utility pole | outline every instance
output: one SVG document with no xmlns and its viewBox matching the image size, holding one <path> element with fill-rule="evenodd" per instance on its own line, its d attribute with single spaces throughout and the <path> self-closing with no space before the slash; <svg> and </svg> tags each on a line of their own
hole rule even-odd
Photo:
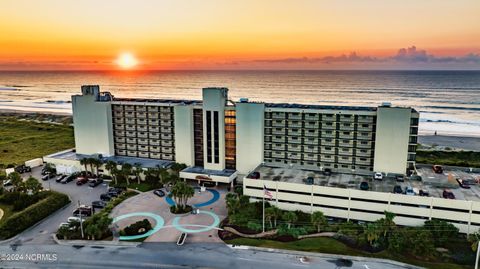
<svg viewBox="0 0 480 269">
<path fill-rule="evenodd" d="M 82 210 L 80 208 L 80 200 L 78 200 L 78 205 L 79 209 L 78 207 L 80 217 L 80 221 L 81 235 L 82 239 L 84 238 L 83 223 L 83 217 L 82 219 L 83 214 Z"/>
<path fill-rule="evenodd" d="M 262 232 L 265 232 L 265 194 L 263 194 L 262 197 L 263 210 L 262 211 Z"/>
<path fill-rule="evenodd" d="M 478 265 L 480 252 L 480 239 L 477 243 L 476 259 L 475 264 L 475 269 L 478 269 Z"/>
</svg>

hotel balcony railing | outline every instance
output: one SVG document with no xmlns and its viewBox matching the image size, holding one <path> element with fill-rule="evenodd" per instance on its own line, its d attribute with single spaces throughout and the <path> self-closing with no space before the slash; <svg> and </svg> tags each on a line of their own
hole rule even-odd
<svg viewBox="0 0 480 269">
<path fill-rule="evenodd" d="M 303 155 L 303 160 L 309 161 L 313 161 L 318 162 L 319 159 L 318 156 L 310 156 L 306 154 Z"/>
<path fill-rule="evenodd" d="M 338 157 L 338 163 L 348 164 L 352 164 L 353 162 L 352 158 L 350 158 L 344 159 L 340 157 L 339 159 Z"/>
<path fill-rule="evenodd" d="M 349 132 L 349 134 L 344 134 L 343 132 L 339 132 L 339 139 L 353 139 L 354 137 L 354 136 L 353 132 Z"/>
<path fill-rule="evenodd" d="M 114 117 L 113 120 L 114 123 L 123 124 L 125 122 L 125 118 L 124 120 L 123 116 L 119 117 Z"/>
<path fill-rule="evenodd" d="M 303 128 L 312 129 L 318 129 L 320 128 L 320 124 L 317 122 L 313 123 L 308 121 L 307 120 L 304 124 Z"/>
<path fill-rule="evenodd" d="M 364 127 L 360 125 L 358 125 L 357 130 L 358 131 L 371 131 L 369 132 L 373 131 L 373 125 L 369 125 L 368 127 Z"/>
<path fill-rule="evenodd" d="M 330 124 L 322 123 L 321 125 L 321 129 L 324 130 L 335 130 L 336 128 L 336 124 L 328 125 Z"/>
<path fill-rule="evenodd" d="M 364 117 L 360 116 L 357 118 L 357 122 L 360 123 L 373 123 L 374 121 L 374 117 L 368 116 Z"/>
<path fill-rule="evenodd" d="M 301 156 L 302 158 L 301 154 L 288 154 L 287 157 L 287 159 L 292 160 L 301 160 Z"/>
<path fill-rule="evenodd" d="M 159 121 L 157 120 L 149 120 L 148 123 L 149 125 L 158 126 L 159 125 Z"/>
<path fill-rule="evenodd" d="M 159 111 L 162 113 L 170 113 L 171 112 L 171 108 L 169 107 L 160 107 Z"/>
<path fill-rule="evenodd" d="M 276 152 L 272 152 L 272 158 L 285 158 L 285 154 L 284 152 L 280 153 Z"/>
<path fill-rule="evenodd" d="M 318 139 L 311 140 L 309 139 L 304 139 L 304 143 L 302 144 L 309 145 L 318 145 L 319 141 Z"/>
<path fill-rule="evenodd" d="M 272 134 L 275 135 L 284 135 L 286 134 L 286 130 L 282 128 L 283 129 L 278 130 L 276 129 L 272 129 Z"/>
<path fill-rule="evenodd" d="M 122 156 L 126 155 L 126 151 L 124 150 L 118 150 L 114 151 L 117 152 L 114 154 Z"/>
<path fill-rule="evenodd" d="M 295 146 L 297 147 L 293 146 L 288 146 L 287 149 L 288 151 L 293 152 L 298 152 L 302 151 L 302 147 L 300 146 Z"/>
<path fill-rule="evenodd" d="M 323 162 L 333 163 L 334 161 L 334 157 L 332 156 L 320 156 L 320 161 Z"/>
<path fill-rule="evenodd" d="M 353 151 L 351 150 L 343 151 L 345 150 L 340 149 L 338 152 L 339 155 L 350 156 L 354 155 L 353 154 Z"/>
<path fill-rule="evenodd" d="M 271 143 L 272 142 L 272 138 L 271 135 L 265 135 L 264 138 L 264 142 L 267 143 Z"/>
<path fill-rule="evenodd" d="M 115 143 L 115 148 L 118 149 L 126 149 L 126 144 L 122 143 Z"/>
<path fill-rule="evenodd" d="M 160 128 L 157 126 L 149 126 L 148 130 L 150 131 L 148 132 L 153 132 L 157 133 L 160 132 Z"/>
<path fill-rule="evenodd" d="M 317 131 L 312 132 L 306 131 L 304 132 L 304 136 L 309 137 L 318 137 L 320 133 Z"/>
<path fill-rule="evenodd" d="M 272 145 L 272 147 L 271 147 L 273 150 L 284 151 L 286 146 L 284 145 Z"/>
<path fill-rule="evenodd" d="M 159 110 L 157 106 L 147 106 L 147 111 L 152 112 L 158 112 Z"/>
<path fill-rule="evenodd" d="M 135 110 L 135 106 L 131 105 L 128 105 L 124 106 L 124 109 L 127 111 L 134 111 Z"/>
<path fill-rule="evenodd" d="M 114 129 L 119 130 L 123 130 L 125 127 L 125 125 L 121 124 L 115 124 Z"/>
<path fill-rule="evenodd" d="M 137 150 L 137 145 L 135 145 L 127 144 L 127 150 Z"/>
<path fill-rule="evenodd" d="M 171 121 L 163 121 L 159 124 L 162 126 L 173 126 L 173 122 Z"/>
<path fill-rule="evenodd" d="M 287 134 L 290 136 L 302 136 L 302 133 L 299 129 L 298 131 L 288 130 Z"/>
<path fill-rule="evenodd" d="M 289 137 L 287 143 L 292 144 L 300 144 L 302 143 L 302 139 L 300 138 L 293 137 Z"/>
<path fill-rule="evenodd" d="M 149 141 L 149 145 L 159 146 L 160 145 L 160 141 L 159 140 L 151 139 Z"/>
<path fill-rule="evenodd" d="M 350 126 L 345 126 L 344 124 L 340 124 L 339 129 L 342 131 L 353 131 L 355 128 L 353 124 L 348 125 Z"/>
<path fill-rule="evenodd" d="M 126 124 L 136 124 L 136 120 L 132 118 L 126 118 L 125 121 Z"/>
<path fill-rule="evenodd" d="M 367 158 L 366 160 L 362 160 L 359 158 L 355 158 L 355 164 L 360 165 L 371 165 L 371 159 Z"/>
<path fill-rule="evenodd" d="M 123 137 L 115 137 L 115 143 L 126 143 L 126 139 Z"/>
<path fill-rule="evenodd" d="M 275 121 L 269 121 L 271 122 L 271 126 L 274 127 L 285 127 L 286 123 L 286 121 L 282 120 L 281 121 L 277 120 L 273 120 Z"/>
<path fill-rule="evenodd" d="M 171 153 L 169 154 L 173 153 L 173 148 L 169 147 L 162 147 L 161 151 L 163 152 L 161 153 Z"/>
<path fill-rule="evenodd" d="M 336 144 L 335 140 L 327 141 L 329 140 L 322 139 L 320 143 L 323 146 L 335 146 Z"/>
<path fill-rule="evenodd" d="M 343 122 L 354 122 L 354 116 L 352 115 L 347 116 L 345 115 L 341 115 L 340 117 L 340 121 Z"/>
<path fill-rule="evenodd" d="M 298 113 L 298 114 L 289 113 L 288 115 L 288 119 L 291 120 L 302 120 L 302 114 Z"/>
<path fill-rule="evenodd" d="M 277 143 L 285 143 L 286 139 L 283 135 L 281 138 L 276 138 L 275 135 L 272 139 L 272 142 Z"/>
<path fill-rule="evenodd" d="M 311 148 L 307 146 L 305 146 L 303 150 L 304 152 L 309 153 L 317 153 L 319 152 L 319 148 L 315 146 L 311 147 Z"/>
<path fill-rule="evenodd" d="M 145 112 L 147 111 L 147 107 L 145 106 L 136 106 L 136 108 L 135 108 L 138 113 L 138 111 Z"/>
<path fill-rule="evenodd" d="M 120 136 L 121 137 L 125 136 L 126 133 L 123 131 L 117 131 L 119 130 L 115 131 L 115 136 Z"/>
<path fill-rule="evenodd" d="M 138 139 L 138 144 L 144 145 L 148 145 L 149 143 L 148 139 Z"/>
<path fill-rule="evenodd" d="M 137 157 L 138 156 L 137 151 L 127 151 L 127 156 L 132 157 Z"/>
<path fill-rule="evenodd" d="M 123 106 L 114 105 L 113 107 L 113 111 L 124 111 L 124 110 Z"/>
<path fill-rule="evenodd" d="M 136 133 L 134 132 L 127 132 L 126 135 L 126 137 L 136 137 Z"/>
<path fill-rule="evenodd" d="M 156 159 L 160 159 L 161 158 L 161 154 L 159 153 L 150 153 L 150 158 Z"/>
<path fill-rule="evenodd" d="M 147 117 L 147 113 L 145 112 L 137 112 L 136 115 L 137 119 L 146 119 Z"/>
<path fill-rule="evenodd" d="M 127 138 L 126 141 L 127 143 L 132 144 L 136 144 L 137 143 L 137 139 L 135 138 Z"/>
<path fill-rule="evenodd" d="M 138 145 L 138 150 L 141 151 L 148 151 L 148 146 L 142 145 Z"/>
<path fill-rule="evenodd" d="M 171 154 L 161 154 L 162 157 L 161 158 L 165 160 L 173 160 L 173 155 Z"/>
<path fill-rule="evenodd" d="M 173 114 L 169 113 L 167 114 L 162 114 L 160 115 L 160 119 L 165 120 L 172 120 L 173 118 Z"/>
<path fill-rule="evenodd" d="M 139 152 L 138 155 L 138 157 L 143 158 L 149 158 L 149 153 L 147 152 Z"/>
<path fill-rule="evenodd" d="M 119 111 L 114 111 L 113 115 L 115 116 L 113 117 L 123 118 L 124 117 L 124 113 Z"/>
<path fill-rule="evenodd" d="M 150 145 L 149 150 L 150 152 L 154 152 L 159 153 L 160 152 L 160 148 L 159 147 L 151 146 Z"/>
<path fill-rule="evenodd" d="M 357 142 L 357 146 L 355 147 L 360 148 L 365 148 L 370 149 L 372 147 L 372 143 L 368 141 L 366 144 L 361 143 Z"/>
<path fill-rule="evenodd" d="M 173 133 L 173 128 L 169 127 L 162 127 L 160 130 L 160 132 L 165 133 Z"/>
<path fill-rule="evenodd" d="M 159 113 L 157 112 L 149 112 L 148 115 L 149 118 L 159 118 Z"/>
<path fill-rule="evenodd" d="M 355 156 L 360 157 L 369 157 L 369 159 L 372 155 L 372 152 L 368 151 L 367 153 L 362 152 L 361 153 L 358 149 L 355 154 Z"/>
<path fill-rule="evenodd" d="M 161 136 L 160 136 L 162 140 L 172 140 L 173 138 L 173 136 L 169 134 L 161 134 Z"/>
<path fill-rule="evenodd" d="M 323 155 L 333 155 L 335 154 L 335 150 L 333 149 L 327 150 L 323 148 L 321 148 L 320 153 Z"/>
<path fill-rule="evenodd" d="M 173 141 L 161 141 L 161 145 L 165 147 L 173 147 Z"/>
<path fill-rule="evenodd" d="M 344 142 L 340 140 L 338 144 L 339 147 L 353 147 L 354 145 L 353 141 L 348 142 Z"/>
<path fill-rule="evenodd" d="M 323 131 L 322 133 L 321 131 L 321 137 L 324 138 L 335 138 L 336 136 L 335 132 L 327 132 Z"/>
<path fill-rule="evenodd" d="M 285 113 L 273 113 L 272 116 L 273 119 L 285 119 L 286 117 Z"/>
<path fill-rule="evenodd" d="M 358 134 L 357 132 L 357 139 L 360 140 L 371 140 L 373 137 L 372 133 L 363 133 L 359 132 Z"/>
<path fill-rule="evenodd" d="M 158 139 L 160 138 L 160 134 L 158 133 L 149 133 L 149 138 Z"/>
<path fill-rule="evenodd" d="M 129 127 L 128 125 L 125 129 L 128 131 L 135 131 L 136 130 L 135 126 Z"/>
<path fill-rule="evenodd" d="M 149 130 L 147 126 L 143 125 L 141 126 L 137 126 L 137 131 L 145 132 L 149 132 L 147 131 Z"/>
<path fill-rule="evenodd" d="M 147 124 L 147 122 L 148 122 L 146 118 L 137 118 L 137 124 Z"/>
<path fill-rule="evenodd" d="M 142 138 L 148 138 L 148 133 L 142 133 L 144 134 L 140 133 L 137 133 L 137 137 Z"/>
<path fill-rule="evenodd" d="M 308 114 L 304 116 L 304 120 L 307 121 L 311 120 L 312 121 L 318 121 L 320 119 L 319 116 L 320 115 L 314 115 L 316 116 L 308 115 Z"/>
</svg>

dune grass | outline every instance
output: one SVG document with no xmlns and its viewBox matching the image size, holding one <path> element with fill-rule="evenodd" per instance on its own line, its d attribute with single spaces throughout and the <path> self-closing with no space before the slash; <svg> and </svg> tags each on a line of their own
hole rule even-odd
<svg viewBox="0 0 480 269">
<path fill-rule="evenodd" d="M 468 151 L 424 151 L 418 150 L 416 156 L 416 162 L 419 163 L 431 164 L 448 165 L 466 167 L 480 167 L 480 152 Z"/>
<path fill-rule="evenodd" d="M 41 157 L 49 154 L 74 147 L 74 143 L 73 128 L 67 125 L 58 124 L 38 123 L 26 121 L 20 121 L 13 117 L 9 116 L 0 116 L 0 165 L 5 167 L 10 164 L 14 164 L 18 165 L 28 160 Z"/>
</svg>

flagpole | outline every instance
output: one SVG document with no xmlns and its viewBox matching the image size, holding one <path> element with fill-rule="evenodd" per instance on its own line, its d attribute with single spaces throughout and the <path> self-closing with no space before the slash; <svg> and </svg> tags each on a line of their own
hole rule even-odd
<svg viewBox="0 0 480 269">
<path fill-rule="evenodd" d="M 263 199 L 262 197 L 263 203 L 262 218 L 262 232 L 265 232 L 265 196 L 264 198 L 265 194 L 263 194 Z"/>
</svg>

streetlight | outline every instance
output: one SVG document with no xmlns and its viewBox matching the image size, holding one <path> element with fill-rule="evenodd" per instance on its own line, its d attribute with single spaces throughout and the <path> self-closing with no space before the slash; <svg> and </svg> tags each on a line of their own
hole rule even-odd
<svg viewBox="0 0 480 269">
<path fill-rule="evenodd" d="M 83 223 L 82 213 L 83 213 L 81 209 L 80 208 L 80 200 L 78 200 L 78 205 L 79 209 L 78 207 L 80 217 L 80 221 L 81 235 L 82 239 L 84 238 Z"/>
</svg>

